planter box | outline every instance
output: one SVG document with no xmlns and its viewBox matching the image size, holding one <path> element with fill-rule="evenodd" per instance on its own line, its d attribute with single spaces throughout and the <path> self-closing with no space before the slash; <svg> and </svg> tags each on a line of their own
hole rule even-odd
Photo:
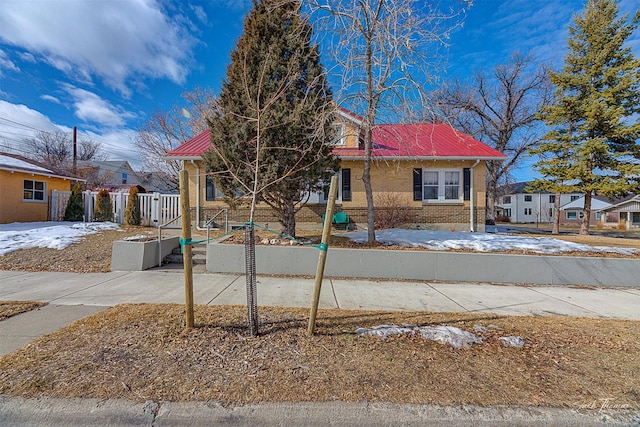
<svg viewBox="0 0 640 427">
<path fill-rule="evenodd" d="M 111 271 L 141 271 L 158 266 L 159 258 L 159 243 L 157 239 L 150 241 L 114 241 L 112 249 Z M 163 238 L 161 247 L 163 258 L 171 253 L 175 248 L 180 246 L 180 236 Z"/>
<path fill-rule="evenodd" d="M 547 285 L 637 286 L 640 275 L 640 261 L 636 259 L 496 254 L 400 250 L 350 249 L 329 248 L 326 261 L 325 276 L 376 279 L 469 282 L 513 283 Z M 256 267 L 258 274 L 315 275 L 319 250 L 310 247 L 272 246 L 257 245 L 256 250 Z M 211 272 L 228 273 L 245 273 L 244 245 L 218 244 L 209 244 L 207 251 L 207 270 Z"/>
</svg>

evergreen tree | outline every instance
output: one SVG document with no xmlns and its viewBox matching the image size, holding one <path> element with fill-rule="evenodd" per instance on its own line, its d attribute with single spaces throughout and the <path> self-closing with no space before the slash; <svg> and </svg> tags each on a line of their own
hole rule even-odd
<svg viewBox="0 0 640 427">
<path fill-rule="evenodd" d="M 295 237 L 295 213 L 302 207 L 300 202 L 305 191 L 318 190 L 322 182 L 328 182 L 333 170 L 337 170 L 337 161 L 331 156 L 333 133 L 331 125 L 333 108 L 331 94 L 320 59 L 317 46 L 311 44 L 312 27 L 300 16 L 300 1 L 254 0 L 254 8 L 245 19 L 243 32 L 232 54 L 220 95 L 220 109 L 209 122 L 211 133 L 211 148 L 205 155 L 206 170 L 212 174 L 218 187 L 230 202 L 240 192 L 251 200 L 251 222 L 254 215 L 256 203 L 262 201 L 273 209 L 287 234 Z"/>
<path fill-rule="evenodd" d="M 640 63 L 625 43 L 635 30 L 640 19 L 640 10 L 629 21 L 629 15 L 617 19 L 618 9 L 616 0 L 589 0 L 582 15 L 576 17 L 569 29 L 569 51 L 562 71 L 550 73 L 551 82 L 556 86 L 556 102 L 542 110 L 541 116 L 551 129 L 545 136 L 545 141 L 537 152 L 542 157 L 535 167 L 545 177 L 538 182 L 538 186 L 546 185 L 561 191 L 566 184 L 571 184 L 571 188 L 585 193 L 584 217 L 581 226 L 580 234 L 588 234 L 592 198 L 596 193 L 613 197 L 637 190 L 640 170 L 637 160 L 640 154 L 636 142 L 640 136 Z"/>
<path fill-rule="evenodd" d="M 105 189 L 100 189 L 96 197 L 96 204 L 94 210 L 94 220 L 99 222 L 112 221 L 113 219 L 113 215 L 111 201 L 109 191 Z"/>
<path fill-rule="evenodd" d="M 64 221 L 82 221 L 84 218 L 84 206 L 80 184 L 76 183 L 73 187 L 67 205 L 65 209 L 64 217 Z"/>
<path fill-rule="evenodd" d="M 141 218 L 139 200 L 138 191 L 139 193 L 138 187 L 135 186 L 130 188 L 129 193 L 127 204 L 125 209 L 124 222 L 126 225 L 139 226 L 141 223 Z"/>
</svg>

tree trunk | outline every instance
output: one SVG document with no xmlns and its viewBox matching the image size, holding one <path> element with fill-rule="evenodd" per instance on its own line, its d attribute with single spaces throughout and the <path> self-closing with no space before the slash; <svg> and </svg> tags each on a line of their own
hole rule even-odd
<svg viewBox="0 0 640 427">
<path fill-rule="evenodd" d="M 552 235 L 559 235 L 560 211 L 561 194 L 558 190 L 555 194 L 554 207 L 554 213 L 553 224 Z"/>
<path fill-rule="evenodd" d="M 283 233 L 288 236 L 295 237 L 296 233 L 296 227 L 295 208 L 293 199 L 286 201 L 286 207 L 280 220 L 281 224 L 283 228 Z"/>
<path fill-rule="evenodd" d="M 365 132 L 365 155 L 362 180 L 363 180 L 367 205 L 367 220 L 368 242 L 369 245 L 374 245 L 376 240 L 375 234 L 374 215 L 374 207 L 373 192 L 371 182 L 370 170 L 371 164 L 372 129 L 370 125 Z"/>
<path fill-rule="evenodd" d="M 486 192 L 487 196 L 486 215 L 486 220 L 495 220 L 495 206 L 496 192 L 495 188 L 490 185 L 487 185 Z"/>
<path fill-rule="evenodd" d="M 579 235 L 589 235 L 590 218 L 591 208 L 592 196 L 591 192 L 586 192 L 585 194 L 583 211 L 584 215 L 582 220 Z"/>
<path fill-rule="evenodd" d="M 498 189 L 498 182 L 499 178 L 497 174 L 498 164 L 495 162 L 488 161 L 487 164 L 486 199 L 486 220 L 495 220 L 495 205 L 498 194 L 497 187 Z"/>
</svg>

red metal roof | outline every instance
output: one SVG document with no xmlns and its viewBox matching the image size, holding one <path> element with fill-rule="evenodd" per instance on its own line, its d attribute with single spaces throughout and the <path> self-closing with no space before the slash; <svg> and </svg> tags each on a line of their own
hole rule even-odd
<svg viewBox="0 0 640 427">
<path fill-rule="evenodd" d="M 499 160 L 506 158 L 504 154 L 462 132 L 456 130 L 447 124 L 441 123 L 425 123 L 421 124 L 400 124 L 378 125 L 374 128 L 372 137 L 373 143 L 372 154 L 373 158 L 465 158 Z M 210 146 L 210 137 L 209 130 L 205 130 L 195 137 L 167 153 L 166 157 L 172 158 L 193 159 L 200 158 Z M 364 158 L 364 149 L 336 147 L 333 153 L 342 158 Z"/>
<path fill-rule="evenodd" d="M 166 153 L 165 157 L 186 159 L 196 159 L 201 157 L 210 147 L 210 130 L 206 129 L 195 137 L 182 144 L 176 148 Z"/>
<path fill-rule="evenodd" d="M 505 155 L 468 135 L 451 127 L 450 125 L 442 123 L 424 123 L 420 124 L 385 124 L 374 127 L 372 137 L 373 144 L 372 149 L 372 156 L 379 158 L 477 158 L 497 160 L 505 159 Z M 364 149 L 335 147 L 334 153 L 341 158 L 355 158 L 364 157 Z"/>
</svg>

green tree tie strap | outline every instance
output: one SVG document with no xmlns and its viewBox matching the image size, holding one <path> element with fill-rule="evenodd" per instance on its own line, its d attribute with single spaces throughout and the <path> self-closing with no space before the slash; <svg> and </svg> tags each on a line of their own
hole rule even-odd
<svg viewBox="0 0 640 427">
<path fill-rule="evenodd" d="M 190 238 L 180 238 L 180 241 L 179 241 L 181 249 L 181 253 L 184 253 L 184 246 L 197 244 L 202 243 L 207 241 L 207 239 L 194 241 Z"/>
</svg>

